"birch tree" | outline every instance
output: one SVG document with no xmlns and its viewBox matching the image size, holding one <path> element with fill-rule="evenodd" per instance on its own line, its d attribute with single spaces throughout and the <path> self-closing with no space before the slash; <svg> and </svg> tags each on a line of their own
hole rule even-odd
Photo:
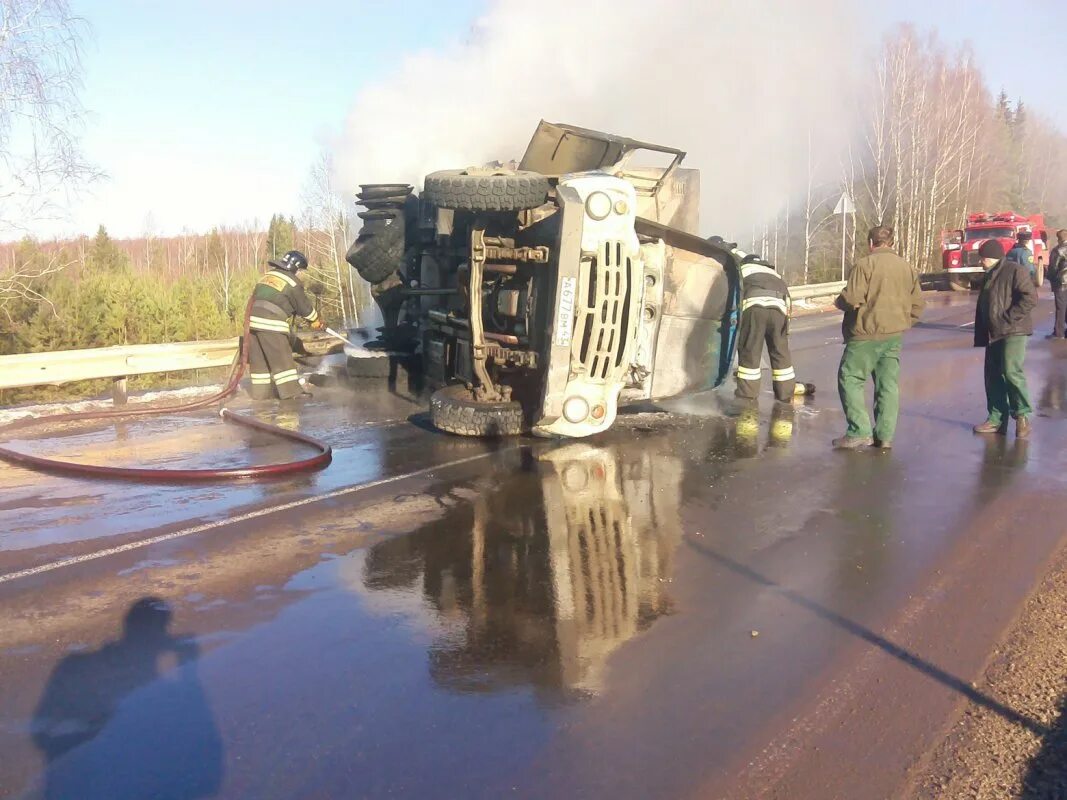
<svg viewBox="0 0 1067 800">
<path fill-rule="evenodd" d="M 79 151 L 79 138 L 83 113 L 79 100 L 82 43 L 87 31 L 83 21 L 71 13 L 67 0 L 0 0 L 0 234 L 24 233 L 35 222 L 56 213 L 55 197 L 62 190 L 71 190 L 99 175 Z M 62 266 L 62 261 L 42 265 L 37 262 L 15 262 L 0 279 L 0 306 L 4 306 L 13 298 L 35 293 L 35 279 L 41 279 Z"/>
</svg>

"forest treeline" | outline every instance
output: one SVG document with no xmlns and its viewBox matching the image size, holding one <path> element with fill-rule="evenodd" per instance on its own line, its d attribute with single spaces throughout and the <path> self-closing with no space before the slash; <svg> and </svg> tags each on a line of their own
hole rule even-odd
<svg viewBox="0 0 1067 800">
<path fill-rule="evenodd" d="M 899 252 L 921 272 L 940 270 L 940 232 L 962 227 L 967 213 L 1009 211 L 1026 214 L 1044 213 L 1050 230 L 1067 225 L 1067 135 L 1046 117 L 1032 111 L 1024 99 L 1011 97 L 990 85 L 978 65 L 981 56 L 968 45 L 953 48 L 935 34 L 923 35 L 910 26 L 902 26 L 884 38 L 881 48 L 872 52 L 864 79 L 858 83 L 854 114 L 844 146 L 838 149 L 838 132 L 831 125 L 797 132 L 808 140 L 805 191 L 771 219 L 760 221 L 738 238 L 778 263 L 791 283 L 812 283 L 839 279 L 841 271 L 842 232 L 845 236 L 846 263 L 865 251 L 867 230 L 878 223 L 894 227 Z M 844 195 L 857 210 L 846 215 L 833 213 Z"/>
<path fill-rule="evenodd" d="M 95 236 L 67 242 L 41 243 L 29 238 L 0 247 L 0 272 L 11 280 L 24 275 L 0 301 L 0 354 L 77 349 L 130 344 L 214 339 L 235 336 L 242 330 L 245 306 L 252 289 L 266 268 L 266 261 L 294 248 L 303 249 L 311 257 L 311 268 L 301 275 L 310 296 L 327 323 L 339 328 L 355 318 L 368 299 L 365 287 L 343 261 L 345 230 L 332 231 L 298 225 L 294 219 L 275 215 L 266 230 L 216 229 L 207 234 L 116 240 L 101 226 Z M 3 403 L 57 396 L 55 389 L 12 389 L 0 395 Z M 138 376 L 134 387 L 164 386 L 170 382 L 167 376 Z M 100 390 L 105 384 L 98 382 L 81 387 L 80 395 Z M 61 394 L 71 396 L 69 387 Z"/>
</svg>

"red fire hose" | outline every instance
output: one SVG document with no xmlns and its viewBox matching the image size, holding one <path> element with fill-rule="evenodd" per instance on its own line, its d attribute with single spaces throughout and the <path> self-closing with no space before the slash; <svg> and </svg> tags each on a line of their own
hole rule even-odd
<svg viewBox="0 0 1067 800">
<path fill-rule="evenodd" d="M 319 451 L 316 455 L 300 460 L 251 466 L 219 469 L 182 469 L 115 467 L 78 463 L 30 455 L 0 446 L 0 459 L 41 471 L 118 480 L 172 482 L 210 481 L 283 475 L 326 467 L 333 459 L 330 445 L 312 437 L 224 409 L 219 414 L 226 421 L 306 445 Z M 3 434 L 45 424 L 181 413 L 201 409 L 223 401 L 236 392 L 247 365 L 247 342 L 249 338 L 249 314 L 246 310 L 243 336 L 226 384 L 220 392 L 205 398 L 172 406 L 104 410 L 61 414 L 21 419 L 0 429 Z"/>
</svg>

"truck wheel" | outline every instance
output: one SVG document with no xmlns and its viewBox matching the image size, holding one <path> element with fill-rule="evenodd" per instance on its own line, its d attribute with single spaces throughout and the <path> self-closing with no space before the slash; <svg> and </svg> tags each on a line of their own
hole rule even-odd
<svg viewBox="0 0 1067 800">
<path fill-rule="evenodd" d="M 391 361 L 390 354 L 385 351 L 378 354 L 362 356 L 348 356 L 346 362 L 346 371 L 349 377 L 354 379 L 369 378 L 389 378 L 391 369 Z"/>
<path fill-rule="evenodd" d="M 444 170 L 426 176 L 422 198 L 438 207 L 447 209 L 481 211 L 516 211 L 537 208 L 546 202 L 549 186 L 547 178 L 539 173 L 527 171 L 504 171 Z"/>
<path fill-rule="evenodd" d="M 346 253 L 346 260 L 367 283 L 375 284 L 384 280 L 402 267 L 404 258 L 405 247 L 404 228 L 402 224 L 393 223 L 392 225 L 384 226 L 373 233 L 361 233 Z"/>
<path fill-rule="evenodd" d="M 492 437 L 521 435 L 526 429 L 524 416 L 521 405 L 515 401 L 490 403 L 476 402 L 464 386 L 456 385 L 440 389 L 431 396 L 430 414 L 433 425 L 440 430 L 459 435 L 477 437 Z"/>
</svg>

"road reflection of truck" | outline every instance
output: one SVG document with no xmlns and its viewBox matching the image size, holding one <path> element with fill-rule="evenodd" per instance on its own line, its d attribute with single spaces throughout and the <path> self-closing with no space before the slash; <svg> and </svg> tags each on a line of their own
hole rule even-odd
<svg viewBox="0 0 1067 800">
<path fill-rule="evenodd" d="M 1006 252 L 1016 245 L 1016 236 L 1022 232 L 1032 233 L 1031 247 L 1034 261 L 1047 260 L 1047 233 L 1043 215 L 1022 216 L 1011 212 L 969 214 L 964 229 L 943 231 L 941 244 L 943 266 L 953 288 L 962 290 L 977 288 L 984 271 L 977 252 L 985 241 L 992 239 L 1001 242 Z"/>
<path fill-rule="evenodd" d="M 684 151 L 572 126 L 541 122 L 516 170 L 501 165 L 430 173 L 418 198 L 406 184 L 363 185 L 364 228 L 345 258 L 371 286 L 385 320 L 381 340 L 370 344 L 418 363 L 427 386 L 435 390 L 430 408 L 433 425 L 452 433 L 474 436 L 514 435 L 529 430 L 540 436 L 584 437 L 610 428 L 620 401 L 668 397 L 717 385 L 727 377 L 738 307 L 737 265 L 730 250 L 697 237 L 698 175 L 680 168 Z"/>
<path fill-rule="evenodd" d="M 678 515 L 683 465 L 667 448 L 665 440 L 640 439 L 604 447 L 580 443 L 542 451 L 530 465 L 534 470 L 513 472 L 495 489 L 474 501 L 466 521 L 451 515 L 437 525 L 373 546 L 366 561 L 363 582 L 368 589 L 395 592 L 420 585 L 424 603 L 432 610 L 439 637 L 430 650 L 430 674 L 439 685 L 458 691 L 495 691 L 531 684 L 549 699 L 599 692 L 609 655 L 671 608 L 669 581 L 681 532 Z"/>
</svg>

